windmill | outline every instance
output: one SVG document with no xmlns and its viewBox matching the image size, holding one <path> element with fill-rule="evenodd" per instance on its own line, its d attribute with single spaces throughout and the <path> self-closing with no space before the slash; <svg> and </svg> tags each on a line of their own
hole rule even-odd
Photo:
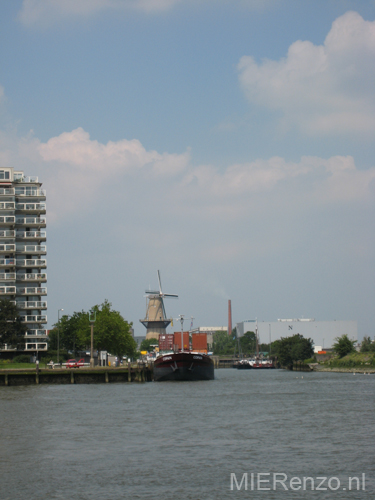
<svg viewBox="0 0 375 500">
<path fill-rule="evenodd" d="M 167 294 L 163 293 L 161 283 L 160 274 L 159 270 L 157 271 L 159 287 L 159 291 L 154 291 L 146 290 L 147 303 L 146 318 L 139 321 L 147 328 L 146 339 L 154 338 L 158 339 L 160 334 L 165 334 L 167 326 L 171 323 L 171 320 L 167 318 L 164 305 L 164 297 L 172 297 L 176 298 L 179 296 L 175 294 Z"/>
</svg>

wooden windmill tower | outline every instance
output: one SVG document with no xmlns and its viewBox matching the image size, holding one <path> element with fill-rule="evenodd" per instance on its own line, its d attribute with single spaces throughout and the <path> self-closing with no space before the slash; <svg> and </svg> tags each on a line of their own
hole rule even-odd
<svg viewBox="0 0 375 500">
<path fill-rule="evenodd" d="M 166 294 L 162 292 L 160 274 L 159 270 L 157 271 L 159 286 L 159 291 L 154 291 L 146 290 L 147 304 L 146 317 L 139 321 L 147 328 L 146 339 L 154 338 L 158 339 L 160 334 L 165 334 L 167 326 L 171 323 L 171 319 L 167 319 L 164 304 L 164 297 L 172 297 L 176 298 L 179 296 L 175 294 Z"/>
</svg>

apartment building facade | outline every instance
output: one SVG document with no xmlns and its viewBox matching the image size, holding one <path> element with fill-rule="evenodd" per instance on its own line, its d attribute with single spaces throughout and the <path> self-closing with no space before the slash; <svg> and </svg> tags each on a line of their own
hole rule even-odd
<svg viewBox="0 0 375 500">
<path fill-rule="evenodd" d="M 48 347 L 45 327 L 47 322 L 47 304 L 46 300 L 47 290 L 46 284 L 47 280 L 46 239 L 46 193 L 37 177 L 26 177 L 23 172 L 10 168 L 0 168 L 0 298 L 6 297 L 16 304 L 22 320 L 27 326 L 27 331 L 25 337 L 25 351 L 32 353 L 46 351 Z M 0 348 L 7 349 L 7 345 Z"/>
</svg>

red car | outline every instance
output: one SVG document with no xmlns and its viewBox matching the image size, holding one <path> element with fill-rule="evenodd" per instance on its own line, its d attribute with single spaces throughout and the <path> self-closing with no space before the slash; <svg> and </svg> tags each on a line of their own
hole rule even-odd
<svg viewBox="0 0 375 500">
<path fill-rule="evenodd" d="M 66 363 L 66 367 L 69 368 L 79 368 L 80 366 L 84 366 L 84 362 L 85 364 L 84 358 L 82 358 L 78 361 L 75 359 L 69 359 Z"/>
</svg>

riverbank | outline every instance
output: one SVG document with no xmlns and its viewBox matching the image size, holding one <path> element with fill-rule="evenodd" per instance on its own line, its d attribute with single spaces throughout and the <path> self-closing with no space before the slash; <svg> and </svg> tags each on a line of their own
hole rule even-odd
<svg viewBox="0 0 375 500">
<path fill-rule="evenodd" d="M 364 373 L 375 374 L 375 354 L 371 352 L 367 353 L 353 352 L 341 358 L 336 356 L 319 363 L 310 363 L 309 365 L 313 371 L 346 373 Z"/>
<path fill-rule="evenodd" d="M 320 372 L 327 372 L 346 373 L 371 374 L 375 374 L 375 368 L 359 366 L 350 368 L 346 367 L 330 367 L 325 365 L 321 365 L 317 363 L 307 365 L 311 368 L 311 371 Z"/>
</svg>

